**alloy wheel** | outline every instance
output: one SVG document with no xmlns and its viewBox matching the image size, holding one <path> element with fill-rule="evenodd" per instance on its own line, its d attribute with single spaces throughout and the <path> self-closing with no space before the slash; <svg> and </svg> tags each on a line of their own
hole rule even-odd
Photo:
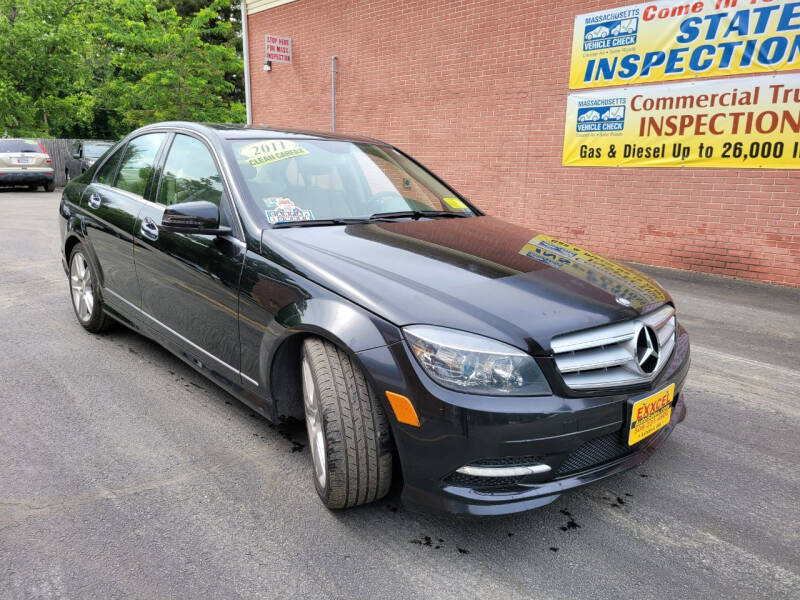
<svg viewBox="0 0 800 600">
<path fill-rule="evenodd" d="M 86 323 L 91 319 L 94 305 L 94 296 L 93 292 L 90 267 L 84 255 L 80 252 L 76 252 L 72 258 L 70 272 L 70 281 L 73 304 L 77 315 L 81 322 Z"/>
</svg>

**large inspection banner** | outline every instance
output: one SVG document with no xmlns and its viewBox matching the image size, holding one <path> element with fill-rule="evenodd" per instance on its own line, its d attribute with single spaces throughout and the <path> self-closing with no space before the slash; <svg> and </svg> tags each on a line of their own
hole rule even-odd
<svg viewBox="0 0 800 600">
<path fill-rule="evenodd" d="M 563 162 L 567 166 L 703 167 L 800 169 L 800 73 L 717 80 L 708 80 L 574 93 L 568 95 Z"/>
<path fill-rule="evenodd" d="M 773 72 L 800 68 L 800 1 L 776 0 L 664 0 L 576 16 L 575 20 L 570 75 L 570 88 L 575 89 L 694 78 Z"/>
</svg>

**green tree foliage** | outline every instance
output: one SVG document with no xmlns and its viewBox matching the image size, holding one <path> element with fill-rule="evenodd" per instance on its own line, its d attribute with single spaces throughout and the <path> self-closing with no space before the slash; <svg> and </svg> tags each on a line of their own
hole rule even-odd
<svg viewBox="0 0 800 600">
<path fill-rule="evenodd" d="M 145 0 L 0 0 L 0 135 L 48 135 L 58 137 L 117 137 L 142 124 L 164 120 L 185 120 L 243 122 L 245 113 L 239 82 L 243 76 L 236 7 L 228 0 L 187 0 L 172 2 Z"/>
</svg>

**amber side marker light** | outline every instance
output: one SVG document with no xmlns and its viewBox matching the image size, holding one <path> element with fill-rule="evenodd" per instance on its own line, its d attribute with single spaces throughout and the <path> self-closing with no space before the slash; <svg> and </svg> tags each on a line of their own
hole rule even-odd
<svg viewBox="0 0 800 600">
<path fill-rule="evenodd" d="M 416 427 L 420 427 L 420 423 L 416 412 L 410 400 L 405 396 L 388 391 L 386 391 L 386 395 L 392 408 L 398 422 L 410 425 Z"/>
</svg>

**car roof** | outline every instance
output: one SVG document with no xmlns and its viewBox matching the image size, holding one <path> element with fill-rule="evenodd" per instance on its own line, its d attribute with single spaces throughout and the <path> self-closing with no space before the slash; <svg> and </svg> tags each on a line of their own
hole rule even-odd
<svg viewBox="0 0 800 600">
<path fill-rule="evenodd" d="M 310 130 L 250 125 L 188 122 L 178 121 L 172 121 L 149 125 L 141 130 L 163 127 L 178 127 L 205 133 L 213 132 L 222 139 L 261 139 L 265 138 L 278 139 L 325 139 L 341 141 L 361 142 L 384 145 L 390 144 L 371 137 L 333 132 L 325 132 Z"/>
</svg>

